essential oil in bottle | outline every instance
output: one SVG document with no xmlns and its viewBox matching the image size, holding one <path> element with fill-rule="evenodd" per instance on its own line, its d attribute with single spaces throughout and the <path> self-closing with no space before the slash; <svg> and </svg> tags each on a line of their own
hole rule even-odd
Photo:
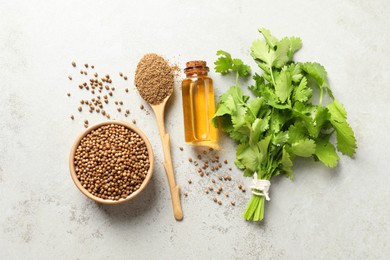
<svg viewBox="0 0 390 260">
<path fill-rule="evenodd" d="M 212 124 L 211 120 L 215 112 L 215 105 L 213 84 L 212 80 L 208 75 L 209 68 L 206 65 L 206 61 L 190 61 L 186 63 L 186 69 L 184 70 L 186 77 L 182 82 L 182 93 L 183 107 L 184 121 L 185 139 L 186 143 L 195 145 L 211 147 L 217 149 L 218 147 L 218 131 Z"/>
</svg>

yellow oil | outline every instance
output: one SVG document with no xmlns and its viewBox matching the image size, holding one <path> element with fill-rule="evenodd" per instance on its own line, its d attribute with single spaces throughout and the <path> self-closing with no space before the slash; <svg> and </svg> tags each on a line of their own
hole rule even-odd
<svg viewBox="0 0 390 260">
<path fill-rule="evenodd" d="M 184 119 L 185 141 L 190 144 L 218 148 L 218 131 L 212 124 L 211 120 L 215 112 L 215 105 L 213 84 L 212 79 L 204 75 L 187 75 L 187 78 L 182 81 L 182 95 Z"/>
</svg>

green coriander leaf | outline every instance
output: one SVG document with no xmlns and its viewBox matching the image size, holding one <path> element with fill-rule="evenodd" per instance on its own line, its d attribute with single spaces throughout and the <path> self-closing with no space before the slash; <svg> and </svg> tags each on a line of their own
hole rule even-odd
<svg viewBox="0 0 390 260">
<path fill-rule="evenodd" d="M 309 100 L 312 94 L 312 89 L 307 87 L 307 81 L 306 77 L 303 77 L 299 85 L 295 90 L 293 95 L 293 99 L 296 101 L 304 102 Z"/>
<path fill-rule="evenodd" d="M 307 129 L 303 123 L 299 121 L 297 121 L 293 124 L 295 125 L 291 125 L 288 130 L 289 136 L 289 143 L 292 144 L 298 141 L 299 140 L 304 139 L 305 137 L 308 133 Z"/>
<path fill-rule="evenodd" d="M 229 132 L 229 135 L 232 139 L 241 143 L 245 143 L 248 142 L 250 135 L 250 129 L 248 126 L 244 125 L 239 128 L 235 128 L 233 127 L 232 131 Z"/>
<path fill-rule="evenodd" d="M 330 115 L 327 108 L 326 107 L 318 106 L 316 112 L 313 122 L 313 128 L 311 133 L 314 138 L 317 138 L 321 130 L 326 123 L 328 123 L 329 119 L 330 119 Z"/>
<path fill-rule="evenodd" d="M 251 70 L 249 65 L 244 64 L 242 60 L 238 59 L 233 59 L 233 63 L 232 70 L 237 72 L 240 77 L 244 77 L 250 75 Z"/>
<path fill-rule="evenodd" d="M 255 145 L 259 141 L 261 133 L 264 131 L 265 131 L 266 127 L 268 127 L 268 123 L 265 127 L 264 125 L 263 120 L 259 118 L 256 118 L 251 127 L 249 143 L 251 144 L 249 145 Z"/>
<path fill-rule="evenodd" d="M 271 136 L 268 136 L 262 139 L 262 140 L 258 142 L 258 148 L 262 156 L 260 162 L 261 162 L 267 159 L 267 153 L 271 138 Z"/>
<path fill-rule="evenodd" d="M 245 167 L 245 168 L 250 170 L 250 171 L 254 172 L 259 168 L 260 164 L 263 159 L 263 153 L 262 155 L 257 147 L 258 146 L 251 146 L 247 144 L 247 145 L 239 147 L 237 147 L 236 154 L 236 156 L 237 160 L 241 162 Z"/>
<path fill-rule="evenodd" d="M 291 63 L 288 67 L 289 73 L 290 71 L 291 78 L 294 83 L 299 83 L 303 77 L 301 67 L 300 69 L 300 64 Z"/>
<path fill-rule="evenodd" d="M 325 89 L 328 93 L 331 98 L 334 99 L 333 93 L 332 92 L 329 86 L 327 78 L 327 73 L 325 69 L 322 65 L 318 63 L 307 62 L 303 64 L 302 65 L 302 70 L 303 70 L 314 79 L 319 86 L 321 88 Z"/>
<path fill-rule="evenodd" d="M 281 163 L 281 168 L 288 178 L 293 179 L 293 173 L 292 168 L 293 164 L 289 153 L 286 151 L 285 147 L 283 147 Z"/>
<path fill-rule="evenodd" d="M 278 133 L 281 129 L 282 127 L 289 118 L 289 116 L 288 112 L 284 112 L 288 110 L 280 110 L 274 109 L 270 116 L 270 130 L 274 133 Z"/>
<path fill-rule="evenodd" d="M 251 51 L 251 56 L 256 60 L 262 61 L 263 62 L 267 64 L 269 68 L 271 68 L 275 59 L 275 51 L 269 47 L 265 41 L 258 39 L 259 40 L 255 40 L 252 44 Z"/>
<path fill-rule="evenodd" d="M 249 103 L 247 107 L 248 111 L 248 112 L 246 115 L 246 119 L 248 122 L 249 123 L 253 123 L 253 122 L 258 116 L 260 110 L 265 104 L 265 103 L 263 98 L 255 97 L 257 98 L 253 98 Z"/>
<path fill-rule="evenodd" d="M 338 163 L 339 157 L 333 145 L 327 140 L 321 139 L 317 139 L 316 142 L 316 147 L 315 154 L 321 162 L 322 162 L 328 167 L 332 167 L 330 168 L 336 167 Z"/>
<path fill-rule="evenodd" d="M 289 140 L 289 136 L 288 132 L 285 132 L 281 131 L 279 132 L 274 134 L 272 140 L 272 144 L 277 145 L 275 146 L 280 146 L 287 142 Z"/>
<path fill-rule="evenodd" d="M 294 53 L 299 50 L 302 46 L 302 42 L 300 38 L 296 37 L 290 37 L 289 40 L 289 47 L 288 54 L 289 60 L 292 60 Z"/>
<path fill-rule="evenodd" d="M 289 39 L 287 38 L 283 38 L 283 39 L 279 41 L 276 45 L 275 58 L 273 64 L 274 67 L 278 68 L 282 68 L 290 59 L 288 55 L 288 54 L 290 50 L 290 46 L 291 44 Z"/>
<path fill-rule="evenodd" d="M 269 30 L 264 28 L 261 28 L 257 30 L 261 33 L 262 33 L 268 45 L 273 49 L 274 49 L 278 41 L 278 39 L 271 35 L 270 31 Z"/>
<path fill-rule="evenodd" d="M 291 79 L 290 73 L 287 71 L 282 71 L 276 79 L 275 82 L 275 92 L 279 99 L 281 103 L 287 102 L 286 101 L 288 97 L 289 97 L 292 90 Z"/>
<path fill-rule="evenodd" d="M 337 100 L 333 100 L 333 102 L 327 105 L 328 110 L 330 114 L 330 121 L 336 131 L 337 137 L 337 149 L 344 154 L 352 157 L 354 154 L 357 147 L 356 140 L 354 133 L 352 129 L 346 120 L 347 114 L 342 104 L 340 104 Z"/>
<path fill-rule="evenodd" d="M 215 69 L 215 71 L 220 73 L 223 75 L 224 75 L 230 72 L 228 71 L 231 70 L 233 66 L 233 62 L 230 54 L 227 52 L 220 50 L 218 51 L 217 52 L 217 56 L 221 56 L 213 63 L 216 65 L 214 69 Z"/>
<path fill-rule="evenodd" d="M 316 145 L 314 141 L 314 140 L 306 138 L 304 139 L 298 140 L 298 141 L 292 144 L 291 149 L 292 153 L 298 156 L 305 157 L 309 157 L 316 152 Z"/>
</svg>

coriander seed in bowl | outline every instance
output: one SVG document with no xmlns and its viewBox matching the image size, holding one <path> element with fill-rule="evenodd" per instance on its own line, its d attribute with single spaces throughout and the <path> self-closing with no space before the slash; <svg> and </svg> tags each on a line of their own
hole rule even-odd
<svg viewBox="0 0 390 260">
<path fill-rule="evenodd" d="M 78 137 L 73 146 L 70 155 L 70 168 L 71 176 L 78 189 L 85 195 L 94 201 L 106 204 L 115 204 L 127 201 L 138 195 L 146 186 L 151 178 L 153 169 L 154 157 L 151 145 L 144 133 L 132 124 L 120 121 L 111 121 L 98 124 L 89 128 Z"/>
</svg>

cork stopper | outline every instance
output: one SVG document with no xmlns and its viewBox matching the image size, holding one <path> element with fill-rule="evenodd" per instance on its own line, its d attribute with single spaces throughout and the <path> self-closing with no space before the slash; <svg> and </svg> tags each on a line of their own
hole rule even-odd
<svg viewBox="0 0 390 260">
<path fill-rule="evenodd" d="M 190 61 L 186 62 L 186 66 L 187 68 L 194 67 L 206 67 L 206 61 L 198 60 L 193 60 L 195 61 Z"/>
</svg>

